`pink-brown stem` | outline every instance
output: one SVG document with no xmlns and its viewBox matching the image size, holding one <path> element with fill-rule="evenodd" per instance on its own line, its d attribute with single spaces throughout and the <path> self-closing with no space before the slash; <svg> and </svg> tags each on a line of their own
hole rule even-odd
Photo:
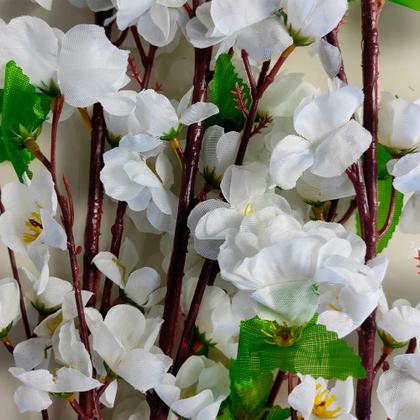
<svg viewBox="0 0 420 420">
<path fill-rule="evenodd" d="M 396 191 L 394 187 L 392 185 L 391 190 L 391 196 L 390 201 L 389 208 L 386 220 L 383 226 L 378 232 L 378 238 L 380 239 L 386 234 L 388 230 L 391 225 L 394 215 L 395 211 Z"/>
<path fill-rule="evenodd" d="M 105 145 L 106 131 L 106 127 L 102 105 L 96 102 L 93 107 L 93 114 L 91 120 L 92 127 L 91 136 L 91 143 L 89 169 L 89 182 L 86 219 L 85 225 L 84 238 L 83 273 L 83 288 L 94 293 L 90 302 L 93 307 L 96 301 L 99 285 L 100 276 L 99 271 L 92 262 L 99 250 L 99 242 L 103 209 L 103 203 L 104 191 L 99 175 L 103 165 L 103 156 Z M 104 27 L 106 35 L 110 40 L 112 24 L 105 27 L 105 21 L 112 16 L 112 10 L 104 12 L 99 12 L 95 13 L 95 23 L 100 26 Z"/>
<path fill-rule="evenodd" d="M 377 195 L 377 145 L 379 102 L 379 50 L 378 27 L 379 10 L 377 0 L 362 0 L 362 59 L 364 98 L 363 117 L 363 125 L 372 134 L 372 142 L 366 154 L 363 167 L 369 210 L 369 218 L 360 215 L 364 229 L 363 236 L 367 247 L 366 260 L 369 261 L 375 257 L 378 238 L 377 231 L 378 200 Z M 365 321 L 358 331 L 359 339 L 359 353 L 366 371 L 366 378 L 358 380 L 356 395 L 356 415 L 359 420 L 369 420 L 371 416 L 371 404 L 374 373 L 374 354 L 376 331 L 375 311 Z"/>
<path fill-rule="evenodd" d="M 189 126 L 187 134 L 187 142 L 185 150 L 185 164 L 182 176 L 181 187 L 173 247 L 167 278 L 167 292 L 163 317 L 164 321 L 160 336 L 160 346 L 166 355 L 172 355 L 179 328 L 180 314 L 180 300 L 189 235 L 187 220 L 194 203 L 194 189 L 203 135 L 203 122 Z M 211 58 L 211 48 L 195 50 L 195 69 L 193 95 L 193 103 L 206 100 L 207 95 L 207 81 Z"/>
<path fill-rule="evenodd" d="M 288 377 L 288 372 L 278 371 L 275 378 L 272 389 L 271 389 L 267 402 L 266 406 L 269 407 L 273 406 L 283 383 Z"/>
<path fill-rule="evenodd" d="M 173 369 L 173 373 L 176 374 L 183 363 L 189 355 L 190 348 L 195 324 L 207 285 L 213 283 L 215 278 L 219 271 L 218 262 L 206 259 L 202 267 L 196 288 L 184 326 L 184 328 Z"/>
<path fill-rule="evenodd" d="M 348 209 L 347 209 L 345 213 L 342 217 L 337 223 L 342 224 L 344 224 L 350 219 L 357 207 L 357 200 L 355 199 L 353 199 L 350 204 Z"/>
</svg>

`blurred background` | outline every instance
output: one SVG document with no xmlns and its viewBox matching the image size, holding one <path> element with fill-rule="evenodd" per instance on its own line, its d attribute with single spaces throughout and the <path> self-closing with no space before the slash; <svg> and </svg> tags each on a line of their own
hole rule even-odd
<svg viewBox="0 0 420 420">
<path fill-rule="evenodd" d="M 408 100 L 417 100 L 420 96 L 420 14 L 392 3 L 386 3 L 380 21 L 381 68 L 381 90 L 390 92 Z M 58 148 L 58 173 L 65 173 L 70 182 L 76 206 L 76 242 L 80 245 L 83 241 L 87 190 L 89 137 L 77 113 L 60 125 Z M 420 276 L 414 258 L 420 245 L 420 236 L 399 234 L 397 231 L 385 253 L 390 259 L 390 266 L 384 286 L 390 302 L 399 297 L 408 298 L 414 305 L 420 301 Z M 64 31 L 79 23 L 93 23 L 93 14 L 87 9 L 79 9 L 72 6 L 65 0 L 53 0 L 53 8 L 50 13 L 29 0 L 0 0 L 0 17 L 7 22 L 14 17 L 22 15 L 37 16 Z M 162 54 L 158 57 L 151 86 L 157 81 L 163 85 L 163 93 L 170 98 L 178 98 L 191 86 L 192 74 L 192 49 L 182 41 L 171 55 Z M 360 58 L 361 46 L 359 1 L 351 5 L 346 22 L 340 33 L 342 52 L 349 83 L 361 86 L 361 73 Z M 13 401 L 13 394 L 18 384 L 6 371 L 12 363 L 12 356 L 0 346 L 0 420 L 24 420 L 41 419 L 39 414 L 18 414 Z M 287 62 L 284 69 L 289 72 L 305 73 L 306 80 L 323 89 L 327 87 L 327 79 L 317 58 L 310 55 L 307 49 L 299 49 Z M 132 226 L 128 225 L 127 235 L 135 239 L 141 257 L 140 264 L 160 268 L 159 241 L 153 236 L 136 234 Z M 70 279 L 67 253 L 57 251 L 53 256 L 51 274 L 64 279 Z M 60 403 L 49 409 L 51 420 L 65 420 L 76 418 L 71 409 Z M 0 279 L 11 275 L 8 257 L 4 246 L 0 245 Z M 0 186 L 15 180 L 14 172 L 8 164 L 0 164 Z M 107 201 L 104 211 L 102 226 L 109 227 L 114 217 L 114 204 Z M 101 250 L 109 250 L 110 235 L 103 229 L 101 240 Z M 50 135 L 49 126 L 45 124 L 40 143 L 45 148 Z M 373 419 L 384 419 L 385 415 L 381 408 L 375 403 Z M 11 335 L 12 341 L 21 340 L 19 324 Z M 18 256 L 18 266 L 31 266 L 25 259 Z M 35 172 L 39 167 L 35 162 L 33 166 Z"/>
</svg>

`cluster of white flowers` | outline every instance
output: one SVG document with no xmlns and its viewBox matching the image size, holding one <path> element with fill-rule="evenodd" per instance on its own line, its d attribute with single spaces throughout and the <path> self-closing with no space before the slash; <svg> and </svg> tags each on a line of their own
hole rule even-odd
<svg viewBox="0 0 420 420">
<path fill-rule="evenodd" d="M 339 50 L 323 38 L 342 21 L 348 6 L 348 0 L 210 0 L 199 5 L 192 16 L 185 0 L 69 0 L 73 5 L 97 12 L 113 10 L 106 24 L 115 23 L 121 31 L 135 27 L 141 38 L 157 48 L 176 42 L 178 27 L 195 49 L 218 46 L 214 59 L 229 51 L 239 74 L 257 73 L 259 66 L 297 46 L 316 45 L 329 78 L 330 88 L 325 93 L 304 81 L 304 75 L 279 73 L 258 102 L 257 118 L 267 117 L 269 126 L 255 132 L 241 165 L 234 164 L 244 134 L 210 122 L 221 110 L 209 100 L 194 101 L 192 88 L 177 102 L 154 90 L 121 90 L 131 81 L 127 75 L 129 52 L 115 47 L 102 26 L 79 24 L 65 33 L 37 18 L 24 16 L 0 23 L 0 70 L 13 59 L 38 90 L 53 96 L 63 96 L 70 116 L 72 109 L 102 103 L 110 148 L 104 154 L 100 179 L 107 197 L 128 204 L 127 214 L 139 232 L 162 235 L 161 248 L 162 270 L 166 271 L 176 228 L 178 199 L 174 187 L 182 172 L 185 128 L 201 122 L 204 128 L 199 168 L 204 191 L 197 196 L 188 219 L 190 237 L 182 291 L 181 314 L 187 320 L 204 260 L 216 261 L 220 271 L 204 291 L 197 315 L 191 352 L 176 373 L 172 369 L 179 360 L 163 353 L 158 344 L 164 316 L 164 301 L 168 289 L 156 267 L 139 266 L 139 256 L 132 240 L 125 239 L 118 255 L 103 250 L 90 262 L 119 289 L 119 296 L 106 313 L 88 305 L 93 293 L 81 290 L 82 308 L 77 305 L 77 286 L 50 274 L 51 248 L 67 250 L 67 233 L 56 219 L 58 200 L 52 176 L 46 169 L 24 177 L 24 183 L 14 182 L 1 187 L 4 212 L 0 216 L 0 240 L 13 252 L 29 257 L 36 271 L 21 267 L 19 279 L 6 278 L 0 281 L 0 339 L 5 339 L 21 314 L 18 306 L 29 302 L 41 317 L 31 337 L 13 347 L 15 366 L 8 371 L 21 382 L 14 399 L 20 412 L 47 410 L 54 395 L 73 403 L 76 393 L 97 390 L 102 405 L 113 408 L 121 380 L 140 393 L 116 407 L 113 420 L 151 419 L 148 396 L 158 396 L 171 410 L 170 416 L 199 420 L 215 420 L 230 391 L 229 363 L 237 356 L 241 322 L 257 317 L 288 330 L 301 330 L 313 319 L 342 339 L 357 330 L 378 307 L 378 331 L 387 353 L 420 336 L 420 309 L 400 298 L 389 309 L 382 286 L 389 262 L 383 255 L 366 262 L 366 245 L 362 238 L 325 215 L 333 199 L 348 205 L 357 193 L 346 171 L 361 160 L 373 138 L 357 119 L 365 98 L 361 89 L 335 79 L 342 61 Z M 420 233 L 420 104 L 383 94 L 378 139 L 392 156 L 387 167 L 396 191 L 413 194 L 406 203 L 400 224 L 401 232 Z M 299 374 L 300 383 L 289 393 L 288 404 L 306 420 L 332 418 L 353 420 L 353 378 L 329 384 L 325 379 Z M 420 382 L 420 353 L 395 356 L 393 368 L 380 375 L 378 397 L 391 420 L 418 418 Z M 234 52 L 246 50 L 249 68 L 241 69 Z M 86 320 L 88 337 L 84 340 L 80 309 Z M 51 10 L 52 0 L 33 0 Z"/>
</svg>

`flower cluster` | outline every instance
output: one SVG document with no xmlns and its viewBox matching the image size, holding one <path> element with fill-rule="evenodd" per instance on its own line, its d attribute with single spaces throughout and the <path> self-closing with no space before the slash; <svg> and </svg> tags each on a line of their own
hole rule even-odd
<svg viewBox="0 0 420 420">
<path fill-rule="evenodd" d="M 402 233 L 420 233 L 420 105 L 384 92 L 379 105 L 377 72 L 365 58 L 363 66 L 374 89 L 347 84 L 336 36 L 348 10 L 347 0 L 188 0 L 68 0 L 73 5 L 96 13 L 97 24 L 78 24 L 65 33 L 36 17 L 21 16 L 0 24 L 0 162 L 11 162 L 20 180 L 0 186 L 0 241 L 8 248 L 14 276 L 0 280 L 0 339 L 15 359 L 8 372 L 21 383 L 13 396 L 19 412 L 42 412 L 45 419 L 55 398 L 64 398 L 80 418 L 101 420 L 103 406 L 112 409 L 113 420 L 182 418 L 195 420 L 272 419 L 369 419 L 373 378 L 380 374 L 377 395 L 390 420 L 417 419 L 420 363 L 415 341 L 420 335 L 420 306 L 398 298 L 390 308 L 383 288 L 389 262 L 382 253 L 398 224 Z M 88 210 L 83 248 L 73 230 L 76 217 L 71 185 L 57 168 L 55 155 L 63 119 L 81 117 L 91 137 Z M 157 54 L 173 53 L 182 36 L 195 53 L 193 82 L 179 101 L 168 98 L 159 81 L 150 89 Z M 280 71 L 295 48 L 313 45 L 328 77 L 328 89 L 322 90 L 305 81 L 305 75 Z M 381 4 L 375 4 L 375 11 L 364 12 L 364 52 L 372 44 Z M 109 250 L 102 220 L 104 201 L 117 202 Z M 71 279 L 52 275 L 57 250 L 69 252 Z M 46 120 L 52 125 L 49 157 L 37 139 Z M 276 399 L 282 381 L 288 379 L 287 408 L 279 407 Z M 27 339 L 14 345 L 13 329 L 22 319 Z M 375 367 L 375 334 L 382 341 L 382 354 Z M 396 355 L 391 368 L 386 359 L 392 352 L 407 348 L 407 354 Z M 359 356 L 351 345 L 355 331 L 359 331 Z M 49 10 L 55 6 L 53 0 L 32 0 Z M 128 384 L 132 396 L 120 402 L 123 393 Z M 34 158 L 45 167 L 31 172 Z M 15 253 L 27 259 L 22 266 L 16 264 Z M 347 223 L 357 210 L 356 229 Z M 159 238 L 161 248 L 155 251 L 152 236 Z M 403 207 L 403 194 L 412 194 Z M 353 380 L 359 380 L 355 399 Z M 147 247 L 147 261 L 139 251 Z M 121 32 L 115 41 L 111 29 Z"/>
</svg>

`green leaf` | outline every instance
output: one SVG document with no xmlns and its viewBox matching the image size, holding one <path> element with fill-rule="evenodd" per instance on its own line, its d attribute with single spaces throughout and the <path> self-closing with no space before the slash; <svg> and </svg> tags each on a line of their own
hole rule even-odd
<svg viewBox="0 0 420 420">
<path fill-rule="evenodd" d="M 285 420 L 289 418 L 291 414 L 290 413 L 290 409 L 288 408 L 283 408 L 279 406 L 273 406 L 275 407 L 271 407 L 266 418 L 266 420 Z"/>
<path fill-rule="evenodd" d="M 392 156 L 390 152 L 388 151 L 386 147 L 381 144 L 378 144 L 377 152 L 378 170 L 378 179 L 381 180 L 387 179 L 391 177 L 387 169 L 387 164 L 391 159 L 392 161 Z"/>
<path fill-rule="evenodd" d="M 395 3 L 412 9 L 418 11 L 420 11 L 420 0 L 390 0 Z"/>
<path fill-rule="evenodd" d="M 211 118 L 207 122 L 207 127 L 216 124 L 224 127 L 226 131 L 241 131 L 245 122 L 245 118 L 241 110 L 236 109 L 237 105 L 234 100 L 235 96 L 232 92 L 235 88 L 237 84 L 241 88 L 249 106 L 251 102 L 251 98 L 249 86 L 239 77 L 232 63 L 232 57 L 228 54 L 223 54 L 218 57 L 216 63 L 213 78 L 209 87 L 209 100 L 219 107 L 219 113 Z"/>
<path fill-rule="evenodd" d="M 44 94 L 36 92 L 36 88 L 31 84 L 29 79 L 16 64 L 14 61 L 10 61 L 6 64 L 4 88 L 1 98 L 1 109 L 2 113 L 1 124 L 1 137 L 2 149 L 0 149 L 0 154 L 5 160 L 9 160 L 12 164 L 20 180 L 25 172 L 29 173 L 28 166 L 33 157 L 23 144 L 24 140 L 28 137 L 36 138 L 39 134 L 43 123 L 47 118 L 51 105 L 51 98 Z M 1 155 L 2 151 L 5 155 Z"/>
<path fill-rule="evenodd" d="M 361 378 L 365 377 L 365 371 L 361 363 L 360 357 L 354 353 L 345 340 L 339 338 L 335 332 L 327 331 L 325 326 L 316 324 L 316 316 L 302 332 L 300 338 L 288 347 L 275 345 L 270 341 L 270 337 L 262 333 L 263 330 L 267 331 L 268 322 L 255 318 L 241 323 L 240 337 L 236 370 L 236 382 L 246 382 L 253 378 L 278 369 L 286 372 L 306 374 L 327 379 L 340 379 L 344 380 L 348 377 Z"/>
<path fill-rule="evenodd" d="M 378 221 L 377 225 L 379 230 L 383 227 L 386 221 L 388 215 L 391 198 L 392 186 L 393 179 L 391 177 L 387 179 L 378 181 L 378 199 L 379 203 L 378 214 Z M 377 242 L 377 252 L 380 253 L 387 247 L 395 231 L 402 213 L 404 196 L 401 192 L 397 191 L 395 193 L 395 200 L 394 211 L 390 226 L 389 227 L 386 234 Z"/>
<path fill-rule="evenodd" d="M 220 420 L 235 420 L 235 419 L 232 415 L 228 406 L 226 406 L 218 416 L 217 419 Z"/>
<path fill-rule="evenodd" d="M 391 197 L 393 178 L 391 177 L 377 181 L 377 190 L 379 206 L 378 207 L 378 213 L 377 230 L 379 231 L 384 225 L 388 215 Z M 402 213 L 404 196 L 401 192 L 397 191 L 395 193 L 395 202 L 394 213 L 389 227 L 385 235 L 377 242 L 377 254 L 381 253 L 388 245 L 395 231 Z M 358 213 L 356 216 L 356 231 L 359 236 L 361 236 L 360 218 Z"/>
<path fill-rule="evenodd" d="M 230 392 L 231 406 L 231 410 L 235 415 L 236 418 L 242 418 L 246 416 L 255 420 L 260 415 L 264 408 L 270 394 L 273 384 L 273 376 L 271 372 L 266 373 L 255 377 L 250 377 L 246 380 L 239 380 L 237 369 L 238 364 L 236 361 L 232 361 L 230 365 L 231 393 Z"/>
</svg>

